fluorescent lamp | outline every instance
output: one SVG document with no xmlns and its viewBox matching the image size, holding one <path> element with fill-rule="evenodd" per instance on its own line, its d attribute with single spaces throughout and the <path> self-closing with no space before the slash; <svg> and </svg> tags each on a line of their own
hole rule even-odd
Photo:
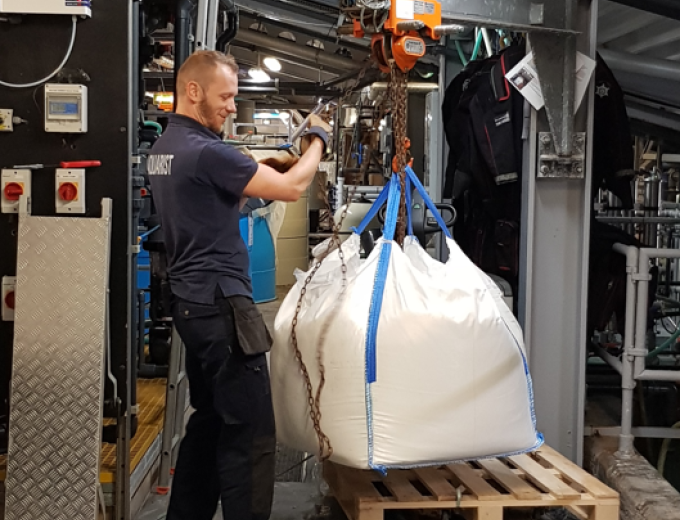
<svg viewBox="0 0 680 520">
<path fill-rule="evenodd" d="M 280 72 L 282 67 L 281 64 L 278 59 L 272 57 L 268 57 L 263 60 L 263 62 L 266 68 L 273 72 Z"/>
<path fill-rule="evenodd" d="M 252 80 L 260 83 L 270 81 L 271 79 L 267 72 L 262 69 L 258 68 L 251 68 L 248 73 Z"/>
</svg>

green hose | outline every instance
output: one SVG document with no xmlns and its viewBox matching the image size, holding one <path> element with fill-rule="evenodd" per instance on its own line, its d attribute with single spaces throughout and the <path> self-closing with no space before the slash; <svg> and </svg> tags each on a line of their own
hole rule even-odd
<svg viewBox="0 0 680 520">
<path fill-rule="evenodd" d="M 483 36 L 481 30 L 480 30 L 478 34 L 476 42 L 474 48 L 470 61 L 472 61 L 476 60 L 480 50 L 483 39 Z"/>
<path fill-rule="evenodd" d="M 158 135 L 162 135 L 162 127 L 159 123 L 152 121 L 144 121 L 144 126 L 154 127 L 157 131 Z"/>
<path fill-rule="evenodd" d="M 674 344 L 680 336 L 680 326 L 665 342 L 653 350 L 647 355 L 647 359 L 650 360 L 655 359 L 660 354 Z"/>
<path fill-rule="evenodd" d="M 461 46 L 459 41 L 455 39 L 455 45 L 460 59 L 463 66 L 467 66 L 468 62 L 468 61 L 465 57 Z"/>
</svg>

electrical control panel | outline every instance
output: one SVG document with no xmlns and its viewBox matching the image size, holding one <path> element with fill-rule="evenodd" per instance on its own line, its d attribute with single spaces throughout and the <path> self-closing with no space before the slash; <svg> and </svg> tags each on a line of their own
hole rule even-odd
<svg viewBox="0 0 680 520">
<path fill-rule="evenodd" d="M 91 17 L 91 0 L 0 0 L 0 13 L 33 14 L 73 15 Z"/>
<path fill-rule="evenodd" d="M 0 132 L 13 132 L 13 109 L 0 109 Z"/>
<path fill-rule="evenodd" d="M 57 169 L 55 182 L 56 194 L 55 192 L 56 210 L 57 213 L 65 213 L 84 214 L 86 210 L 85 199 L 85 169 Z"/>
<path fill-rule="evenodd" d="M 0 295 L 1 299 L 0 304 L 2 310 L 1 315 L 3 321 L 14 321 L 15 305 L 15 300 L 16 278 L 11 276 L 3 276 Z"/>
<path fill-rule="evenodd" d="M 45 84 L 45 131 L 57 133 L 86 133 L 88 129 L 88 90 L 86 86 L 73 84 Z"/>
<path fill-rule="evenodd" d="M 0 197 L 2 213 L 18 213 L 20 197 L 24 195 L 30 198 L 31 192 L 31 170 L 25 169 L 19 169 L 15 170 L 9 169 L 1 170 L 0 179 Z"/>
</svg>

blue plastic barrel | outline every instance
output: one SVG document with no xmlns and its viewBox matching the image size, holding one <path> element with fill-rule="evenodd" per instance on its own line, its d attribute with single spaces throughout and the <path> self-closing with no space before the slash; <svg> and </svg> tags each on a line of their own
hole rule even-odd
<svg viewBox="0 0 680 520">
<path fill-rule="evenodd" d="M 247 247 L 250 259 L 249 272 L 252 281 L 253 291 L 253 299 L 256 304 L 276 300 L 276 260 L 273 240 L 265 218 L 248 214 L 242 214 L 239 223 L 241 236 Z"/>
</svg>

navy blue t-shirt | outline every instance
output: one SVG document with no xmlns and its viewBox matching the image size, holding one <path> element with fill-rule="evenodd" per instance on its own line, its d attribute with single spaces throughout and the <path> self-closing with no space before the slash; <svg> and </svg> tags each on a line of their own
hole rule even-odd
<svg viewBox="0 0 680 520">
<path fill-rule="evenodd" d="M 244 189 L 256 172 L 259 164 L 222 141 L 218 135 L 191 118 L 173 114 L 165 131 L 152 148 L 147 165 L 153 199 L 159 214 L 167 253 L 169 283 L 173 293 L 181 298 L 198 303 L 213 304 L 218 286 L 225 296 L 241 295 L 252 296 L 252 286 L 248 273 L 249 259 L 247 249 L 239 230 L 239 205 Z"/>
</svg>

